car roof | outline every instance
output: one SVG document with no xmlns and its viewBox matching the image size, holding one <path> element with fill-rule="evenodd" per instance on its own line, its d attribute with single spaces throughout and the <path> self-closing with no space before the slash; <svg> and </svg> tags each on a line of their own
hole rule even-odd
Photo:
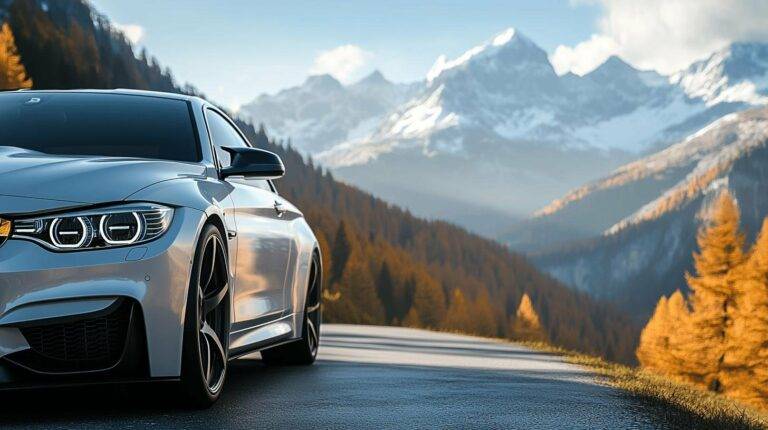
<svg viewBox="0 0 768 430">
<path fill-rule="evenodd" d="M 129 89 L 77 89 L 75 90 L 21 90 L 0 92 L 0 95 L 4 94 L 16 94 L 20 93 L 29 94 L 64 93 L 97 94 L 131 95 L 138 96 L 156 97 L 163 98 L 190 101 L 195 101 L 201 103 L 208 103 L 199 97 L 190 95 L 176 93 L 153 91 Z"/>
</svg>

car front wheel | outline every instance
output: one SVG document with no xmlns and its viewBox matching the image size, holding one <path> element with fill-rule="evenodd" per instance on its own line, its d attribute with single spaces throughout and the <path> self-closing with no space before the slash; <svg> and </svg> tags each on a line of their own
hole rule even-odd
<svg viewBox="0 0 768 430">
<path fill-rule="evenodd" d="M 214 225 L 208 225 L 201 235 L 196 250 L 186 309 L 181 383 L 182 393 L 191 406 L 203 408 L 212 405 L 219 397 L 226 377 L 228 356 L 228 337 L 230 326 L 228 255 L 221 233 Z"/>
</svg>

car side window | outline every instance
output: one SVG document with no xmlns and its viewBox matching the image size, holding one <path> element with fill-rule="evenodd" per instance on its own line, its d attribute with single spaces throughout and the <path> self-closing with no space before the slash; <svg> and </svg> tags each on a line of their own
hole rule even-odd
<svg viewBox="0 0 768 430">
<path fill-rule="evenodd" d="M 231 157 L 229 153 L 221 148 L 226 147 L 247 147 L 249 146 L 240 135 L 230 124 L 228 121 L 215 111 L 208 110 L 206 115 L 209 129 L 219 163 L 221 168 L 229 167 L 231 163 Z"/>
<path fill-rule="evenodd" d="M 231 157 L 229 153 L 221 148 L 226 147 L 249 147 L 248 143 L 244 140 L 236 129 L 223 116 L 212 110 L 207 110 L 206 114 L 209 130 L 221 169 L 231 166 Z M 250 179 L 245 182 L 249 185 L 257 187 L 271 192 L 272 190 L 267 180 Z"/>
</svg>

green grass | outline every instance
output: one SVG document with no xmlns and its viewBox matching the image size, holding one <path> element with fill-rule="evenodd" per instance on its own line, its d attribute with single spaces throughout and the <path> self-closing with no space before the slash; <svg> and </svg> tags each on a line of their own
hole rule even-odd
<svg viewBox="0 0 768 430">
<path fill-rule="evenodd" d="M 542 343 L 522 343 L 531 348 L 564 356 L 567 362 L 591 369 L 608 385 L 618 388 L 645 402 L 655 413 L 662 414 L 665 422 L 683 428 L 708 429 L 768 429 L 768 415 L 723 396 L 701 390 L 687 384 L 671 380 L 641 369 L 608 362 L 600 358 L 565 350 Z"/>
</svg>

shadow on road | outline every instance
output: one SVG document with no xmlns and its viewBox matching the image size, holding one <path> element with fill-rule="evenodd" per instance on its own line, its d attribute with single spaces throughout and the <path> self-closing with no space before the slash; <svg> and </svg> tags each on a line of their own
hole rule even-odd
<svg viewBox="0 0 768 430">
<path fill-rule="evenodd" d="M 313 367 L 267 367 L 254 358 L 232 361 L 227 385 L 220 401 L 210 409 L 199 411 L 187 410 L 174 401 L 176 394 L 168 385 L 142 384 L 129 387 L 99 387 L 0 393 L 0 427 L 7 428 L 205 428 L 412 428 L 523 428 L 530 429 L 569 428 L 657 428 L 666 426 L 657 413 L 639 401 L 591 381 L 580 372 L 581 379 L 559 374 L 570 371 L 567 367 L 537 374 L 514 368 L 484 369 L 474 367 L 398 364 L 422 361 L 423 357 L 445 361 L 486 360 L 514 365 L 522 358 L 531 358 L 526 350 L 514 346 L 508 351 L 509 357 L 502 356 L 505 345 L 458 339 L 452 352 L 448 344 L 453 340 L 440 335 L 400 336 L 399 332 L 379 328 L 376 339 L 360 335 L 356 329 L 329 330 L 323 341 L 320 361 Z M 383 355 L 393 359 L 392 363 L 371 363 L 365 361 Z"/>
</svg>

